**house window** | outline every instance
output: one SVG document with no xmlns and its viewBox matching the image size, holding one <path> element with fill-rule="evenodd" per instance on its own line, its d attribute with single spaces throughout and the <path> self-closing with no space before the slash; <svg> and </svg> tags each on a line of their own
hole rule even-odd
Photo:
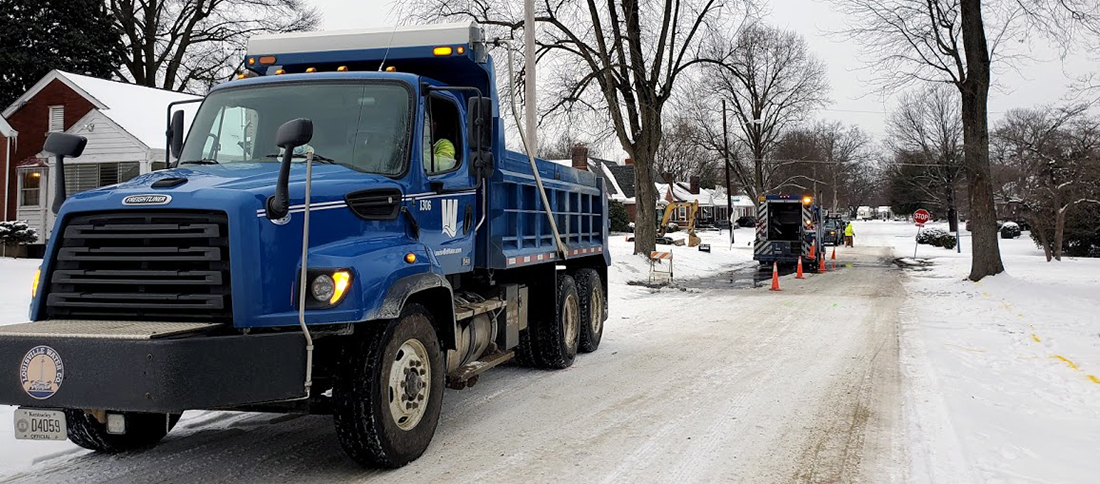
<svg viewBox="0 0 1100 484">
<path fill-rule="evenodd" d="M 119 163 L 99 163 L 69 164 L 65 166 L 65 181 L 67 193 L 73 194 L 127 181 L 137 176 L 140 171 L 139 164 L 135 162 L 123 162 Z"/>
<path fill-rule="evenodd" d="M 20 190 L 19 207 L 36 207 L 41 205 L 41 184 L 42 170 L 37 169 L 31 170 L 21 170 L 19 178 Z"/>
<path fill-rule="evenodd" d="M 64 105 L 59 106 L 49 106 L 49 132 L 60 132 L 64 131 Z"/>
</svg>

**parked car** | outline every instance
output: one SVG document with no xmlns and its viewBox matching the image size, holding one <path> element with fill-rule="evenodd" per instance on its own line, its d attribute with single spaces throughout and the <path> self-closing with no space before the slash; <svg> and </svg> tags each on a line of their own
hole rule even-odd
<svg viewBox="0 0 1100 484">
<path fill-rule="evenodd" d="M 749 216 L 744 216 L 737 219 L 735 223 L 740 227 L 744 227 L 747 228 L 756 226 L 756 218 Z"/>
</svg>

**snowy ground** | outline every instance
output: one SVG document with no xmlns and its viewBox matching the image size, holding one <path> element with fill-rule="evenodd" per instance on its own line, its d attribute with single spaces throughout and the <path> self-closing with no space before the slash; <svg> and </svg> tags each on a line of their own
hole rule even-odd
<svg viewBox="0 0 1100 484">
<path fill-rule="evenodd" d="M 963 230 L 962 253 L 921 245 L 916 257 L 931 259 L 930 271 L 911 271 L 906 286 L 909 297 L 902 312 L 901 341 L 902 371 L 907 383 L 906 407 L 911 477 L 916 482 L 1097 482 L 1100 470 L 1100 369 L 1100 259 L 1070 259 L 1048 263 L 1026 234 L 1018 239 L 1000 240 L 1007 273 L 975 283 L 964 281 L 970 270 L 970 236 Z M 907 223 L 863 222 L 856 225 L 857 243 L 892 246 L 907 258 L 913 255 L 915 228 Z"/>
<path fill-rule="evenodd" d="M 1088 375 L 1100 376 L 1098 260 L 1073 260 L 1047 264 L 1027 238 L 1003 242 L 1008 273 L 976 284 L 963 281 L 969 266 L 966 232 L 962 254 L 921 245 L 918 257 L 933 263 L 918 270 L 900 270 L 889 262 L 896 256 L 912 257 L 912 225 L 866 221 L 855 226 L 857 248 L 838 250 L 839 269 L 797 280 L 792 274 L 781 277 L 782 293 L 734 282 L 758 275 L 751 259 L 751 229 L 736 230 L 737 243 L 730 247 L 727 232 L 702 232 L 712 252 L 672 246 L 677 284 L 659 290 L 631 283 L 648 279 L 649 266 L 620 235 L 612 238 L 611 314 L 599 352 L 581 356 L 569 370 L 548 372 L 508 366 L 488 372 L 474 389 L 445 392 L 443 414 L 435 441 L 423 458 L 396 472 L 369 472 L 356 468 L 341 453 L 329 418 L 191 411 L 157 449 L 115 457 L 90 454 L 67 443 L 47 444 L 13 441 L 10 408 L 0 406 L 0 482 L 197 482 L 383 482 L 400 480 L 459 482 L 923 482 L 1095 482 L 1100 469 L 1094 455 L 1100 444 L 1100 387 Z M 25 318 L 29 284 L 36 262 L 0 260 L 0 325 Z"/>
</svg>

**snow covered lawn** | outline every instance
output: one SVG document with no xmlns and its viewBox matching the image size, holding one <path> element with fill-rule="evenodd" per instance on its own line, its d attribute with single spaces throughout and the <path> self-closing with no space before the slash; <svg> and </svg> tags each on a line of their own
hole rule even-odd
<svg viewBox="0 0 1100 484">
<path fill-rule="evenodd" d="M 1097 482 L 1100 467 L 1100 361 L 1100 259 L 1070 259 L 1048 263 L 1026 233 L 1018 239 L 1000 239 L 1006 273 L 974 283 L 965 280 L 970 268 L 970 238 L 962 231 L 962 252 L 921 245 L 916 257 L 933 263 L 924 270 L 910 270 L 906 286 L 909 297 L 903 309 L 900 332 L 902 373 L 907 391 L 905 400 L 910 460 L 910 479 L 914 482 Z M 856 222 L 856 244 L 894 246 L 897 256 L 913 257 L 915 228 L 910 223 Z"/>
</svg>

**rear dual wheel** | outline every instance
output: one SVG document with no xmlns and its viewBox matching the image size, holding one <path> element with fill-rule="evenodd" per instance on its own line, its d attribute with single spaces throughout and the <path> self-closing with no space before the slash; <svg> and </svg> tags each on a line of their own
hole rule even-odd
<svg viewBox="0 0 1100 484">
<path fill-rule="evenodd" d="M 579 348 L 581 352 L 589 353 L 597 350 L 601 342 L 603 328 L 606 317 L 606 298 L 603 285 L 598 272 L 593 269 L 586 268 L 577 270 L 574 275 L 578 289 L 580 312 L 580 333 Z"/>
</svg>

